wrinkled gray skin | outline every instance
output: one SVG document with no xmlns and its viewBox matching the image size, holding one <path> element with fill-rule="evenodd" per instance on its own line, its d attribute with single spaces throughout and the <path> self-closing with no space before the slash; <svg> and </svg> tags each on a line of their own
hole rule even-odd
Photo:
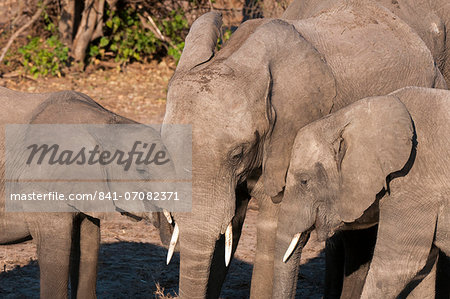
<svg viewBox="0 0 450 299">
<path fill-rule="evenodd" d="M 100 213 L 27 213 L 17 212 L 13 213 L 5 211 L 5 200 L 4 195 L 0 198 L 0 244 L 17 243 L 32 237 L 37 246 L 37 253 L 40 271 L 40 298 L 68 298 L 68 282 L 70 274 L 72 294 L 72 298 L 95 298 L 98 253 L 100 240 L 100 221 L 97 217 L 103 218 L 107 215 Z M 0 112 L 1 140 L 4 140 L 4 129 L 6 124 L 136 124 L 135 122 L 115 114 L 105 109 L 84 94 L 68 91 L 39 94 L 22 93 L 0 87 L 0 101 L 3 107 Z M 136 214 L 131 216 L 138 220 L 144 218 L 152 221 L 154 225 L 160 228 L 162 240 L 166 242 L 172 228 L 160 213 Z M 114 189 L 114 184 L 106 186 L 99 182 L 98 191 L 123 193 L 132 189 L 146 191 L 139 185 L 135 183 L 130 183 L 125 190 Z M 149 127 L 144 130 L 148 135 L 148 141 L 161 144 L 159 133 Z M 5 190 L 4 171 L 4 144 L 1 146 L 1 189 L 3 194 Z M 118 171 L 118 166 L 112 169 L 107 166 L 99 166 L 98 171 L 110 176 L 111 171 Z M 96 144 L 103 144 L 100 136 L 85 137 L 92 141 L 92 147 Z M 135 173 L 136 179 L 141 179 L 150 173 L 142 173 L 144 169 Z M 160 171 L 173 171 L 173 165 L 169 163 L 171 165 Z M 125 134 L 132 134 L 136 132 L 119 132 Z M 128 174 L 127 179 L 135 176 Z M 34 190 L 31 184 L 29 190 Z M 117 172 L 114 176 L 119 177 Z"/>
<path fill-rule="evenodd" d="M 339 229 L 349 229 L 371 225 L 378 220 L 375 210 L 379 211 L 379 226 L 374 255 L 364 286 L 361 298 L 396 298 L 413 278 L 426 264 L 433 245 L 450 255 L 450 211 L 449 207 L 450 189 L 450 161 L 447 154 L 450 142 L 450 91 L 443 90 L 408 87 L 385 96 L 364 99 L 319 120 L 303 128 L 298 132 L 293 148 L 284 197 L 281 206 L 278 236 L 289 242 L 294 234 L 316 229 L 320 238 L 326 238 Z"/>
<path fill-rule="evenodd" d="M 297 130 L 310 122 L 366 96 L 390 92 L 408 85 L 431 87 L 437 86 L 446 87 L 440 71 L 435 68 L 431 54 L 421 39 L 403 22 L 376 5 L 359 1 L 313 19 L 292 22 L 293 26 L 279 20 L 252 20 L 241 25 L 221 51 L 214 53 L 221 23 L 220 15 L 213 12 L 204 15 L 194 23 L 187 38 L 184 51 L 168 89 L 166 113 L 164 123 L 185 123 L 193 125 L 193 213 L 175 213 L 174 217 L 180 228 L 180 296 L 184 298 L 218 297 L 225 270 L 223 251 L 223 234 L 231 220 L 233 225 L 233 249 L 239 239 L 246 201 L 235 194 L 236 186 L 262 165 L 262 174 L 251 193 L 259 200 L 260 212 L 258 223 L 258 246 L 254 269 L 251 295 L 256 298 L 270 297 L 272 293 L 273 258 L 277 218 L 277 203 L 284 186 L 291 147 Z M 162 131 L 162 135 L 165 145 L 176 144 L 176 137 Z"/>
<path fill-rule="evenodd" d="M 448 85 L 450 85 L 450 2 L 447 0 L 435 0 L 431 1 L 425 0 L 371 0 L 382 5 L 404 21 L 422 38 L 430 50 L 434 58 Z M 293 20 L 304 19 L 316 16 L 322 13 L 333 9 L 344 2 L 346 0 L 294 0 L 286 10 L 282 16 L 283 19 Z"/>
<path fill-rule="evenodd" d="M 450 81 L 450 3 L 445 0 L 428 1 L 416 0 L 400 0 L 396 1 L 386 0 L 373 0 L 389 10 L 408 24 L 422 39 L 430 50 L 448 85 Z M 359 268 L 343 280 L 342 272 L 333 263 L 342 259 L 342 255 L 351 258 L 358 255 L 362 256 L 361 251 L 371 252 L 373 249 L 372 245 L 374 240 L 369 240 L 370 236 L 376 238 L 376 230 L 365 231 L 366 247 L 360 241 L 362 232 L 353 232 L 347 231 L 343 232 L 331 240 L 327 240 L 326 252 L 327 262 L 327 275 L 325 281 L 325 297 L 342 292 L 342 298 L 352 298 L 360 293 L 363 281 L 365 277 L 368 265 L 366 256 L 359 261 L 346 259 L 346 269 Z M 282 16 L 283 19 L 295 20 L 313 17 L 334 9 L 346 1 L 338 0 L 296 0 L 291 3 Z M 339 253 L 334 249 L 346 247 L 346 252 Z M 339 285 L 338 281 L 343 281 L 344 287 L 333 287 Z M 346 244 L 333 244 L 329 242 L 343 242 Z M 416 288 L 415 293 L 421 294 Z"/>
</svg>

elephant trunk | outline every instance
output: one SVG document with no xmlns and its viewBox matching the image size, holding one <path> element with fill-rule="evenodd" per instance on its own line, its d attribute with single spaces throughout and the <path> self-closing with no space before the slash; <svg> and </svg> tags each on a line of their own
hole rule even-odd
<svg viewBox="0 0 450 299">
<path fill-rule="evenodd" d="M 308 204 L 305 200 L 299 200 L 297 193 L 288 187 L 282 201 L 279 216 L 277 228 L 277 240 L 275 248 L 274 261 L 274 274 L 272 298 L 295 298 L 297 280 L 300 263 L 301 251 L 308 241 L 311 229 L 314 223 L 315 216 L 315 212 L 312 204 Z"/>
<path fill-rule="evenodd" d="M 193 188 L 193 201 L 191 213 L 175 213 L 175 223 L 179 224 L 180 234 L 180 264 L 179 293 L 181 298 L 218 298 L 227 269 L 227 264 L 231 258 L 233 244 L 238 242 L 233 240 L 234 235 L 232 222 L 235 211 L 235 186 L 228 184 L 229 180 L 224 179 L 224 183 L 220 184 L 215 180 L 209 180 L 210 184 L 199 183 L 207 181 L 194 175 Z"/>
<path fill-rule="evenodd" d="M 229 235 L 228 229 L 225 234 L 218 233 L 212 226 L 202 221 L 191 220 L 188 225 L 180 224 L 180 265 L 179 292 L 181 298 L 218 298 L 221 290 L 222 284 L 228 269 L 226 264 L 227 248 L 226 235 Z M 239 235 L 238 237 L 230 234 L 231 240 L 229 250 L 229 255 L 235 250 Z"/>
<path fill-rule="evenodd" d="M 180 236 L 180 267 L 179 290 L 179 294 L 180 298 L 208 298 L 208 283 L 210 274 L 210 270 L 216 241 L 216 238 L 212 238 L 211 232 L 205 230 L 203 224 L 199 224 L 194 227 L 186 226 L 185 228 L 181 227 Z"/>
<path fill-rule="evenodd" d="M 287 261 L 283 263 L 283 258 L 292 238 L 291 234 L 277 233 L 277 242 L 275 250 L 274 271 L 273 285 L 272 298 L 295 298 L 297 281 L 301 255 L 301 251 L 309 236 L 309 233 L 303 234 L 299 243 L 294 250 Z"/>
<path fill-rule="evenodd" d="M 179 289 L 180 298 L 213 298 L 219 296 L 221 285 L 231 258 L 233 245 L 238 242 L 231 241 L 235 236 L 236 232 L 232 229 L 234 225 L 230 225 L 236 212 L 236 196 L 235 192 L 237 183 L 232 172 L 224 167 L 214 156 L 214 152 L 210 147 L 206 148 L 200 141 L 192 142 L 192 160 L 186 159 L 186 149 L 180 141 L 187 133 L 183 131 L 178 132 L 178 127 L 170 125 L 174 116 L 167 112 L 166 120 L 169 124 L 162 127 L 162 136 L 165 144 L 169 150 L 177 171 L 177 178 L 187 180 L 192 179 L 192 208 L 190 212 L 172 212 L 174 224 L 179 231 L 180 266 Z M 194 140 L 201 140 L 198 130 L 194 130 L 190 137 Z M 169 249 L 169 258 L 173 251 Z M 225 242 L 227 235 L 229 242 Z M 183 153 L 179 155 L 171 153 Z M 176 245 L 176 237 L 174 241 Z"/>
</svg>

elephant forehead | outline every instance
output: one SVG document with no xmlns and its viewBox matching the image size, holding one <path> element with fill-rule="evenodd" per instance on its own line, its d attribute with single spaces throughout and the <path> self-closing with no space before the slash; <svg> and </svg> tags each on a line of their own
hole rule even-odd
<svg viewBox="0 0 450 299">
<path fill-rule="evenodd" d="M 254 78 L 243 77 L 242 73 L 235 70 L 225 64 L 210 66 L 199 71 L 189 73 L 182 76 L 175 77 L 170 84 L 168 92 L 168 101 L 193 101 L 201 103 L 208 100 L 223 102 L 224 105 L 232 105 L 239 106 L 245 104 L 243 100 L 250 102 L 255 102 L 260 100 L 264 100 L 266 86 L 256 88 L 251 86 Z"/>
<path fill-rule="evenodd" d="M 170 116 L 170 122 L 174 121 L 177 123 L 188 123 L 194 125 L 199 124 L 203 127 L 214 126 L 236 129 L 239 127 L 243 129 L 249 126 L 258 127 L 264 124 L 266 117 L 266 104 L 263 98 L 258 105 L 249 101 L 249 97 L 253 97 L 249 91 L 247 94 L 241 92 L 230 86 L 222 84 L 215 86 L 213 91 L 211 86 L 206 87 L 202 85 L 197 86 L 193 86 L 187 83 L 182 91 L 169 91 L 166 110 L 166 116 Z"/>
<path fill-rule="evenodd" d="M 253 143 L 257 137 L 261 135 L 261 133 L 257 133 L 258 129 L 250 122 L 244 120 L 239 122 L 234 119 L 232 121 L 225 119 L 220 120 L 216 118 L 212 118 L 210 122 L 204 123 L 199 123 L 196 125 L 192 125 L 194 142 L 199 141 L 203 143 L 207 143 L 211 146 L 215 144 L 219 147 L 233 146 L 236 144 Z"/>
<path fill-rule="evenodd" d="M 239 82 L 235 79 L 226 81 L 224 77 L 222 80 L 214 80 L 202 82 L 202 78 L 195 81 L 185 81 L 182 83 L 169 89 L 168 94 L 168 101 L 173 102 L 179 102 L 188 103 L 192 105 L 197 105 L 206 107 L 211 106 L 210 109 L 217 108 L 222 106 L 228 110 L 236 109 L 247 106 L 249 102 L 254 102 L 260 99 L 264 101 L 263 96 L 259 90 L 253 90 L 248 88 L 244 82 Z M 255 110 L 257 107 L 253 107 Z"/>
<path fill-rule="evenodd" d="M 291 162 L 295 168 L 309 169 L 311 167 L 318 161 L 319 161 L 322 155 L 323 149 L 323 145 L 320 144 L 317 139 L 310 134 L 305 134 L 303 135 L 299 135 L 299 138 L 296 139 L 293 149 Z"/>
<path fill-rule="evenodd" d="M 193 70 L 179 75 L 175 75 L 169 87 L 169 92 L 171 88 L 172 89 L 179 89 L 184 90 L 189 87 L 193 87 L 194 88 L 202 86 L 206 88 L 207 87 L 217 85 L 217 82 L 223 81 L 228 82 L 237 76 L 236 75 L 233 69 L 222 63 L 218 63 L 221 61 L 216 61 L 212 64 L 208 65 L 204 68 L 200 68 L 199 70 Z"/>
</svg>

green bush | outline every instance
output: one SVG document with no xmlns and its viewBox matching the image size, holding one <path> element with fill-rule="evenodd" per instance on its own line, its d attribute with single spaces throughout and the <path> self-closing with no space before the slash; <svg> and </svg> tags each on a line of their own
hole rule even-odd
<svg viewBox="0 0 450 299">
<path fill-rule="evenodd" d="M 155 56 L 161 56 L 167 47 L 167 54 L 173 56 L 177 61 L 184 46 L 183 31 L 189 27 L 183 13 L 172 12 L 168 20 L 164 20 L 158 29 L 172 41 L 173 46 L 164 46 L 162 41 L 156 37 L 152 31 L 143 27 L 137 12 L 131 8 L 115 11 L 107 10 L 108 19 L 105 24 L 104 36 L 94 43 L 90 45 L 88 56 L 92 58 L 104 59 L 108 56 L 113 56 L 115 61 L 125 64 L 135 61 L 142 61 L 147 58 L 151 59 Z"/>
<path fill-rule="evenodd" d="M 112 10 L 107 7 L 102 37 L 90 43 L 87 55 L 87 62 L 112 59 L 123 65 L 136 61 L 143 62 L 168 55 L 178 61 L 184 47 L 184 39 L 189 29 L 189 25 L 183 10 L 179 9 L 170 11 L 166 16 L 154 20 L 164 38 L 156 36 L 153 29 L 149 29 L 149 24 L 143 25 L 142 16 L 146 14 L 144 9 L 139 10 L 137 5 L 126 5 L 116 10 Z M 39 36 L 28 36 L 26 45 L 19 48 L 17 61 L 23 65 L 26 72 L 36 77 L 49 75 L 58 76 L 63 75 L 63 69 L 70 66 L 70 49 L 59 40 L 55 18 L 51 18 L 45 9 L 42 15 L 43 19 Z M 10 57 L 10 52 L 4 64 L 11 64 Z"/>
<path fill-rule="evenodd" d="M 220 50 L 231 37 L 232 33 L 231 29 L 228 28 L 224 30 L 222 36 L 218 38 L 217 43 L 218 47 L 218 50 Z"/>
<path fill-rule="evenodd" d="M 46 39 L 28 36 L 29 43 L 24 46 L 19 48 L 18 51 L 22 56 L 22 61 L 25 71 L 36 77 L 40 75 L 45 76 L 49 74 L 56 76 L 61 76 L 63 68 L 67 66 L 69 62 L 69 48 L 63 45 L 59 40 L 57 36 L 53 35 Z"/>
<path fill-rule="evenodd" d="M 162 22 L 162 27 L 163 25 L 162 31 L 172 40 L 172 45 L 168 49 L 168 55 L 172 56 L 177 62 L 180 58 L 182 51 L 184 47 L 184 39 L 185 35 L 184 33 L 189 27 L 188 23 L 182 10 L 177 11 L 172 11 L 169 16 L 169 19 Z"/>
<path fill-rule="evenodd" d="M 139 61 L 141 60 L 141 55 L 152 55 L 157 49 L 158 40 L 152 33 L 142 28 L 137 14 L 130 10 L 116 12 L 108 11 L 109 18 L 105 25 L 107 30 L 105 36 L 101 38 L 97 44 L 93 44 L 89 50 L 89 56 L 94 57 L 100 56 L 103 60 L 105 53 L 109 52 L 115 56 L 115 62 L 128 63 L 134 60 Z"/>
<path fill-rule="evenodd" d="M 61 76 L 63 68 L 69 65 L 69 48 L 64 45 L 59 39 L 57 35 L 57 28 L 50 18 L 45 9 L 43 13 L 44 29 L 44 36 L 48 36 L 46 38 L 42 37 L 33 37 L 29 36 L 27 37 L 28 43 L 17 50 L 21 56 L 21 62 L 23 65 L 26 72 L 36 77 L 40 75 L 45 76 L 49 74 L 56 76 Z"/>
</svg>

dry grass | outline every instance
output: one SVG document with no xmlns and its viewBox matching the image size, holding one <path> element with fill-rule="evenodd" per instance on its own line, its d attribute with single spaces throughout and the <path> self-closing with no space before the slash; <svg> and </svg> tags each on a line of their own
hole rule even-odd
<svg viewBox="0 0 450 299">
<path fill-rule="evenodd" d="M 174 295 L 170 294 L 171 293 L 165 294 L 164 292 L 164 288 L 159 285 L 161 284 L 157 283 L 154 285 L 156 286 L 156 290 L 154 293 L 155 297 L 158 299 L 171 299 L 178 298 L 178 296 L 175 292 Z"/>
</svg>

